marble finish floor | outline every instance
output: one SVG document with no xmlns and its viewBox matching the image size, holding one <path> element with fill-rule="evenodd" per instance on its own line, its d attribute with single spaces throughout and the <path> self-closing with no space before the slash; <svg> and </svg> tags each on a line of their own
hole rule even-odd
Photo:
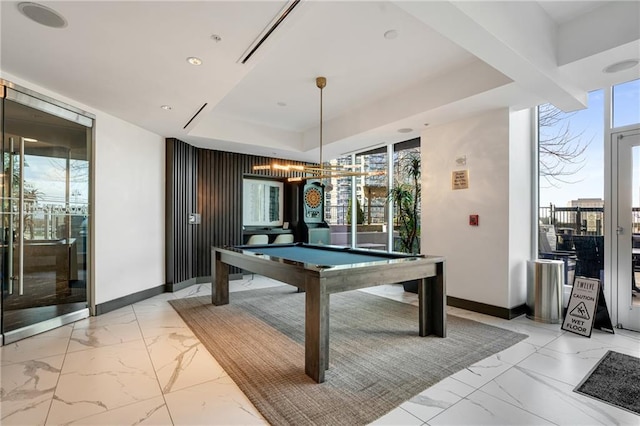
<svg viewBox="0 0 640 426">
<path fill-rule="evenodd" d="M 210 284 L 203 284 L 174 293 L 166 293 L 97 317 L 93 317 L 0 348 L 0 423 L 4 425 L 59 425 L 63 424 L 112 425 L 259 425 L 267 424 L 256 409 L 201 344 L 167 302 L 171 299 L 211 294 Z M 527 339 L 441 381 L 374 422 L 378 425 L 548 425 L 608 425 L 619 424 L 640 425 L 640 416 L 575 393 L 573 389 L 609 349 L 636 356 L 640 355 L 640 334 L 621 330 L 614 335 L 594 330 L 591 339 L 562 331 L 558 325 L 536 323 L 523 316 L 510 321 L 449 307 L 448 313 L 527 334 Z M 388 285 L 362 290 L 416 305 L 418 296 L 403 291 L 401 286 Z M 243 280 L 232 281 L 230 291 L 239 291 L 282 284 L 259 276 L 245 276 Z"/>
</svg>

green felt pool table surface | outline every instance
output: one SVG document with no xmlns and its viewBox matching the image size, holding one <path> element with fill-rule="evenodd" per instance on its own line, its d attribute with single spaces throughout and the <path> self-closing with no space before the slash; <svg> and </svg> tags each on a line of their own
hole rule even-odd
<svg viewBox="0 0 640 426">
<path fill-rule="evenodd" d="M 374 262 L 383 262 L 394 259 L 405 259 L 414 257 L 416 256 L 399 253 L 391 253 L 361 249 L 353 249 L 346 247 L 313 245 L 302 243 L 294 243 L 292 244 L 250 245 L 238 246 L 237 248 L 244 251 L 307 264 L 325 267 L 358 264 Z"/>
</svg>

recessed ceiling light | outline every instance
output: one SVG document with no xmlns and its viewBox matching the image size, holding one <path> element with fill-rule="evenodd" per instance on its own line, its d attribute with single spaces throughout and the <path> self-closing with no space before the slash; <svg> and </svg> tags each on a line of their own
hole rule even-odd
<svg viewBox="0 0 640 426">
<path fill-rule="evenodd" d="M 401 128 L 397 130 L 400 133 L 409 133 L 413 131 L 413 129 L 411 128 Z"/>
<path fill-rule="evenodd" d="M 162 104 L 161 109 L 165 110 L 169 111 L 167 110 L 172 110 L 172 107 L 169 105 L 163 105 Z"/>
<path fill-rule="evenodd" d="M 280 101 L 276 103 L 278 104 L 276 105 L 283 107 L 287 106 L 288 105 L 284 102 Z"/>
<path fill-rule="evenodd" d="M 610 65 L 604 68 L 602 72 L 609 73 L 614 73 L 629 69 L 637 66 L 640 62 L 638 59 L 627 59 Z"/>
<path fill-rule="evenodd" d="M 186 61 L 192 65 L 200 65 L 202 64 L 202 60 L 200 58 L 194 57 L 188 57 Z"/>
<path fill-rule="evenodd" d="M 384 34 L 384 38 L 389 39 L 389 40 L 397 38 L 398 34 L 397 30 L 392 29 L 387 31 Z"/>
<path fill-rule="evenodd" d="M 54 10 L 45 6 L 36 3 L 28 2 L 22 2 L 18 4 L 18 8 L 21 13 L 28 18 L 42 25 L 53 28 L 63 28 L 67 26 L 67 21 L 63 16 Z"/>
</svg>

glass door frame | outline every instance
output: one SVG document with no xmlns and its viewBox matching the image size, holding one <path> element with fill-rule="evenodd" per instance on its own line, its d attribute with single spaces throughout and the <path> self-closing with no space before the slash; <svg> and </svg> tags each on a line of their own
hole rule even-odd
<svg viewBox="0 0 640 426">
<path fill-rule="evenodd" d="M 611 171 L 610 175 L 611 204 L 609 264 L 611 273 L 611 279 L 609 283 L 612 321 L 618 328 L 622 328 L 640 331 L 640 307 L 633 308 L 633 303 L 630 288 L 632 275 L 632 215 L 631 211 L 632 201 L 622 194 L 631 192 L 631 184 L 625 175 L 633 171 L 633 166 L 629 155 L 634 146 L 640 145 L 630 145 L 631 140 L 626 138 L 633 136 L 637 138 L 640 134 L 640 127 L 633 125 L 611 131 L 608 139 L 610 143 L 610 157 Z"/>
<path fill-rule="evenodd" d="M 7 332 L 0 330 L 0 345 L 4 345 L 87 317 L 95 312 L 94 264 L 93 259 L 94 237 L 92 222 L 94 217 L 95 183 L 95 152 L 93 148 L 95 139 L 95 115 L 18 85 L 6 80 L 0 79 L 0 131 L 4 140 L 4 130 L 5 102 L 8 100 L 85 126 L 90 135 L 91 140 L 87 147 L 87 154 L 89 170 L 89 209 L 86 234 L 87 233 L 89 244 L 86 248 L 86 267 L 87 271 L 86 280 L 86 308 Z M 0 303 L 0 316 L 4 315 Z"/>
</svg>

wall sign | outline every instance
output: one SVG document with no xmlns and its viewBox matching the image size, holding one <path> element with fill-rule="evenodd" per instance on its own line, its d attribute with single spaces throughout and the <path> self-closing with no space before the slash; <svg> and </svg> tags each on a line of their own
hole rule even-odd
<svg viewBox="0 0 640 426">
<path fill-rule="evenodd" d="M 580 277 L 576 277 L 573 285 L 565 319 L 561 329 L 588 337 L 590 337 L 592 332 L 598 301 L 598 297 L 601 293 L 600 288 L 600 280 L 591 278 Z"/>
<path fill-rule="evenodd" d="M 454 190 L 463 189 L 467 189 L 469 186 L 469 173 L 468 168 L 464 170 L 457 170 L 452 172 L 452 189 Z"/>
</svg>

